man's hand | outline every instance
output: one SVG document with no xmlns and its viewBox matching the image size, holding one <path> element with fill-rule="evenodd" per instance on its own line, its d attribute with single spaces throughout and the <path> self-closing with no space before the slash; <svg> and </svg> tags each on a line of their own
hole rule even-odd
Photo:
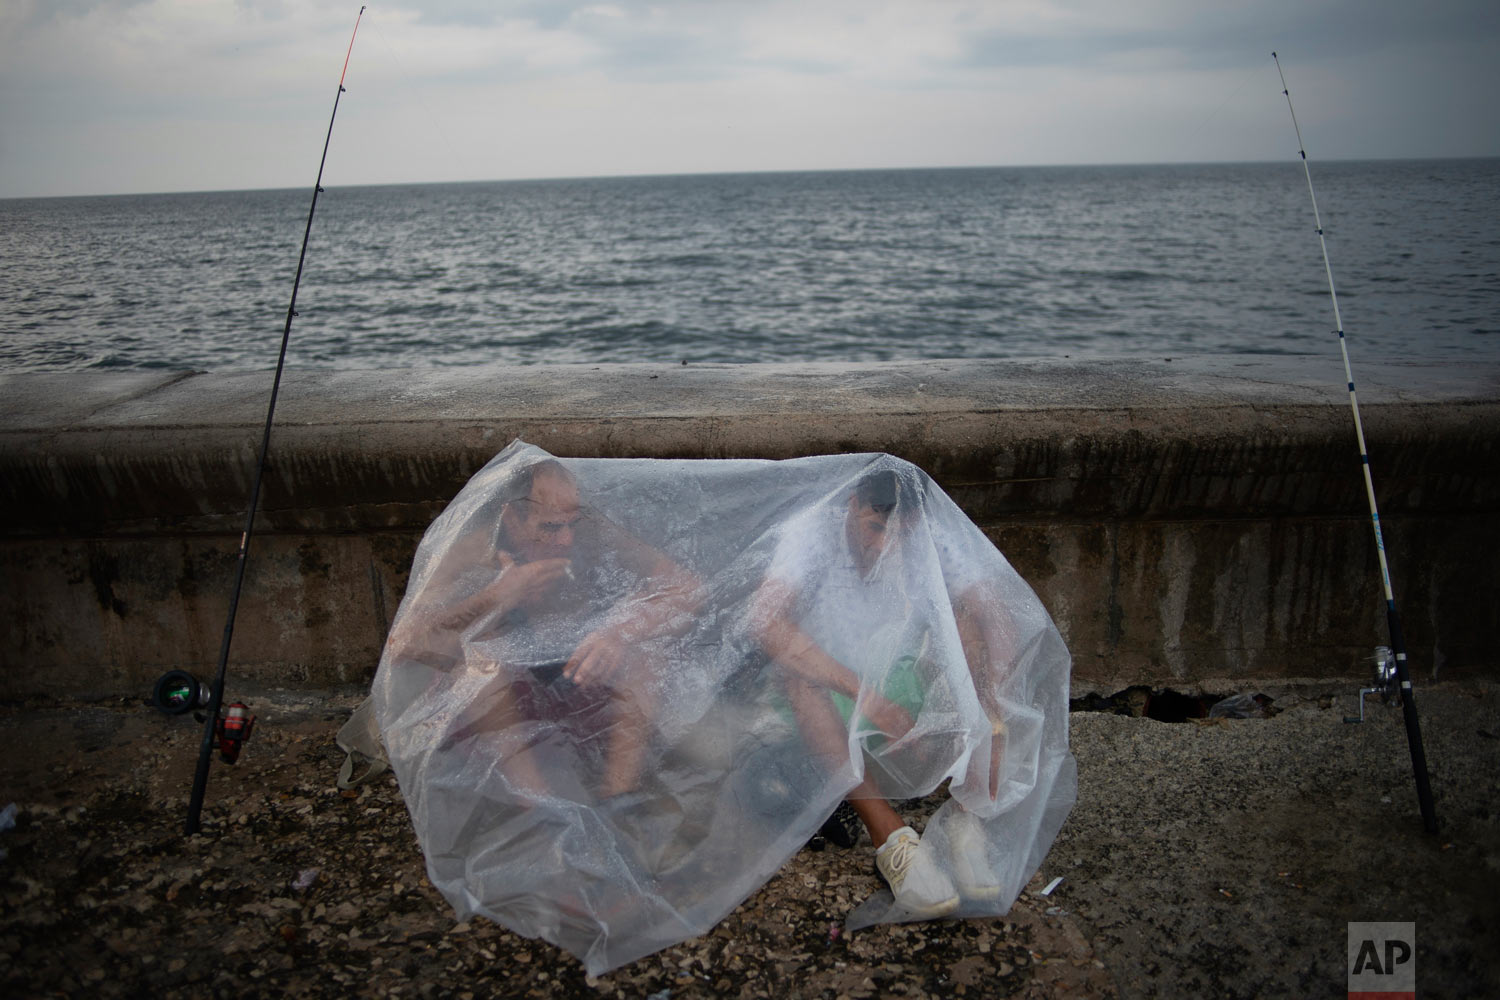
<svg viewBox="0 0 1500 1000">
<path fill-rule="evenodd" d="M 449 616 L 439 623 L 443 629 L 461 630 L 478 621 L 483 628 L 501 619 L 519 606 L 534 611 L 555 595 L 568 572 L 570 560 L 558 558 L 519 563 L 502 551 L 497 557 L 498 575 L 481 589 L 452 608 Z"/>
<path fill-rule="evenodd" d="M 552 558 L 523 563 L 504 564 L 500 575 L 486 589 L 496 607 L 505 612 L 520 605 L 532 609 L 554 596 L 567 576 L 571 561 L 563 558 Z"/>
<path fill-rule="evenodd" d="M 905 736 L 915 725 L 914 720 L 904 708 L 875 692 L 869 692 L 860 707 L 862 714 L 882 732 L 894 740 L 898 740 Z"/>
<path fill-rule="evenodd" d="M 581 641 L 563 670 L 563 675 L 581 687 L 609 681 L 626 661 L 630 654 L 631 648 L 620 636 L 614 627 L 606 626 L 591 633 Z"/>
</svg>

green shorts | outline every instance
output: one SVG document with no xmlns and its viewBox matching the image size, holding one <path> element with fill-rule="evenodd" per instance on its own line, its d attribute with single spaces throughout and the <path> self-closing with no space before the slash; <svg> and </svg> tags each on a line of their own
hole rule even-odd
<svg viewBox="0 0 1500 1000">
<path fill-rule="evenodd" d="M 914 719 L 918 717 L 925 700 L 923 683 L 916 669 L 917 658 L 913 656 L 903 656 L 895 661 L 888 672 L 880 692 L 885 698 L 905 709 Z M 878 751 L 889 739 L 869 720 L 861 715 L 856 731 L 861 735 L 870 734 L 870 748 Z M 832 701 L 846 724 L 851 724 L 855 702 L 846 695 L 836 692 L 831 692 Z"/>
<path fill-rule="evenodd" d="M 924 685 L 916 666 L 927 653 L 931 635 L 924 629 L 919 640 L 912 646 L 906 647 L 915 651 L 896 657 L 885 672 L 885 680 L 879 692 L 888 700 L 904 708 L 913 719 L 917 718 L 925 702 Z M 779 685 L 772 685 L 767 698 L 768 706 L 788 722 L 797 723 L 795 713 Z M 861 717 L 855 732 L 869 736 L 871 750 L 878 750 L 890 740 L 867 718 Z M 855 700 L 841 693 L 830 691 L 829 696 L 846 726 L 851 724 Z"/>
<path fill-rule="evenodd" d="M 916 674 L 916 657 L 902 657 L 891 665 L 891 669 L 885 676 L 885 684 L 879 691 L 890 702 L 895 702 L 907 711 L 913 719 L 922 709 L 922 681 Z M 833 690 L 831 696 L 845 724 L 853 713 L 853 698 Z M 862 716 L 860 722 L 874 733 L 873 724 Z"/>
</svg>

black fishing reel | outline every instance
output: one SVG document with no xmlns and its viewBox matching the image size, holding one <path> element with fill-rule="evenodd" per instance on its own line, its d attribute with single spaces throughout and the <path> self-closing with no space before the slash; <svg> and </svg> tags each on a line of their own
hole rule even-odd
<svg viewBox="0 0 1500 1000">
<path fill-rule="evenodd" d="M 173 670 L 159 678 L 154 686 L 151 701 L 156 708 L 166 714 L 176 716 L 192 712 L 200 723 L 206 720 L 206 715 L 201 710 L 207 708 L 211 698 L 211 688 L 186 671 Z M 224 762 L 231 764 L 236 762 L 245 742 L 249 741 L 256 719 L 242 701 L 228 705 L 214 723 L 214 742 Z"/>
<path fill-rule="evenodd" d="M 180 715 L 196 709 L 206 708 L 210 699 L 210 689 L 191 674 L 181 670 L 172 670 L 158 679 L 153 689 L 152 704 L 167 715 Z"/>
</svg>

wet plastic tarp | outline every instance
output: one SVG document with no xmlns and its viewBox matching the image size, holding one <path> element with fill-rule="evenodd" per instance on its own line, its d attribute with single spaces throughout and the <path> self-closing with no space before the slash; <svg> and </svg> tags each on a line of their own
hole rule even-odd
<svg viewBox="0 0 1500 1000">
<path fill-rule="evenodd" d="M 771 877 L 865 778 L 893 801 L 928 795 L 949 780 L 949 797 L 926 825 L 920 849 L 949 866 L 959 823 L 981 831 L 982 860 L 1000 891 L 961 903 L 957 916 L 1002 915 L 1039 866 L 1075 798 L 1076 776 L 1067 741 L 1068 652 L 1037 597 L 984 535 L 919 468 L 888 455 L 854 454 L 783 461 L 559 459 L 517 440 L 478 473 L 425 533 L 376 678 L 373 695 L 380 729 L 426 858 L 429 876 L 463 919 L 475 913 L 568 950 L 594 975 L 707 931 Z M 883 889 L 851 915 L 848 926 L 911 918 Z M 866 840 L 848 863 L 868 868 Z"/>
</svg>

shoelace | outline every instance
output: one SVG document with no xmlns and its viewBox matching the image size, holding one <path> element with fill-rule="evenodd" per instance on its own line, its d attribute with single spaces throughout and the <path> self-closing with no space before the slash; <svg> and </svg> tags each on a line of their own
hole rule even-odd
<svg viewBox="0 0 1500 1000">
<path fill-rule="evenodd" d="M 892 890 L 898 889 L 908 873 L 919 843 L 916 839 L 903 835 L 897 839 L 895 844 L 886 848 L 885 854 L 889 856 L 887 869 L 891 874 Z"/>
</svg>

